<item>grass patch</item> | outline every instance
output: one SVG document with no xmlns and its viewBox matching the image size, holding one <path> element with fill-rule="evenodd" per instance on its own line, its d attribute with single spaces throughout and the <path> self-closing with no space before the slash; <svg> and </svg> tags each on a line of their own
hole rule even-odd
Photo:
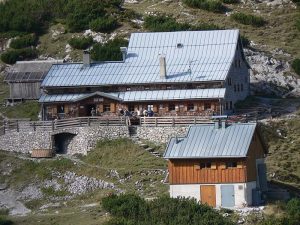
<svg viewBox="0 0 300 225">
<path fill-rule="evenodd" d="M 67 195 L 70 193 L 66 190 L 56 190 L 52 187 L 44 187 L 42 188 L 41 189 L 42 192 L 45 196 L 50 197 L 62 197 Z"/>
<path fill-rule="evenodd" d="M 223 6 L 221 1 L 217 0 L 183 0 L 184 3 L 188 6 L 193 8 L 197 8 L 213 12 L 223 12 L 225 7 Z"/>
<path fill-rule="evenodd" d="M 300 58 L 295 59 L 292 63 L 292 67 L 297 74 L 300 75 Z"/>
<path fill-rule="evenodd" d="M 28 101 L 21 103 L 19 103 L 13 106 L 4 107 L 0 107 L 1 112 L 6 116 L 9 118 L 29 118 L 33 120 L 37 120 L 38 118 L 38 114 L 40 110 L 40 106 L 38 102 L 33 100 L 32 101 Z"/>
</svg>

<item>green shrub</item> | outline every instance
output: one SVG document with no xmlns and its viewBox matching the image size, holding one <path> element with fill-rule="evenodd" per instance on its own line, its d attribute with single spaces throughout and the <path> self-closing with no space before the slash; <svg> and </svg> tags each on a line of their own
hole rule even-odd
<svg viewBox="0 0 300 225">
<path fill-rule="evenodd" d="M 289 201 L 286 206 L 286 210 L 288 215 L 288 220 L 290 225 L 296 225 L 300 220 L 300 199 L 298 198 L 294 198 L 290 200 Z"/>
<path fill-rule="evenodd" d="M 107 17 L 109 15 L 113 13 L 118 11 L 122 2 L 121 0 L 112 0 L 114 1 L 108 0 L 101 1 L 97 0 L 88 0 L 84 1 L 80 0 L 72 0 L 74 1 L 69 1 L 69 4 L 67 6 L 67 10 L 69 13 L 67 17 L 67 23 L 69 27 L 71 32 L 75 32 L 83 30 L 88 28 L 91 21 L 95 20 L 100 17 L 101 18 Z"/>
<path fill-rule="evenodd" d="M 183 224 L 190 225 L 188 224 L 211 225 L 229 225 L 234 224 L 228 219 L 224 218 L 216 211 L 212 208 L 206 205 L 198 204 L 195 200 L 180 198 L 175 199 L 167 196 L 163 196 L 149 202 L 146 201 L 137 196 L 130 194 L 125 194 L 118 196 L 114 195 L 104 198 L 102 201 L 103 208 L 108 211 L 114 216 L 111 221 L 107 222 L 106 225 L 117 224 L 138 224 L 142 225 L 165 224 Z"/>
<path fill-rule="evenodd" d="M 153 32 L 163 32 L 176 31 L 197 30 L 207 30 L 220 29 L 217 25 L 205 23 L 201 23 L 193 26 L 187 23 L 178 23 L 175 19 L 175 18 L 162 14 L 163 15 L 153 16 L 148 16 L 145 18 L 144 27 L 149 30 Z"/>
<path fill-rule="evenodd" d="M 0 225 L 13 225 L 14 223 L 12 221 L 0 216 Z"/>
<path fill-rule="evenodd" d="M 296 20 L 295 25 L 298 31 L 300 31 L 300 17 L 297 19 Z"/>
<path fill-rule="evenodd" d="M 89 36 L 90 37 L 75 37 L 70 39 L 69 42 L 69 43 L 72 48 L 79 49 L 86 49 L 90 46 L 91 46 L 93 42 L 93 38 Z"/>
<path fill-rule="evenodd" d="M 99 18 L 91 21 L 89 25 L 90 29 L 97 32 L 109 32 L 117 28 L 118 26 L 117 20 L 115 18 L 111 17 L 102 17 L 104 18 Z"/>
<path fill-rule="evenodd" d="M 222 0 L 223 3 L 228 4 L 235 4 L 240 3 L 240 0 Z"/>
<path fill-rule="evenodd" d="M 222 4 L 221 1 L 217 0 L 183 0 L 184 3 L 188 6 L 194 8 L 204 9 L 205 10 L 215 12 L 223 12 L 225 8 Z"/>
<path fill-rule="evenodd" d="M 239 13 L 232 13 L 230 17 L 237 22 L 242 24 L 249 25 L 257 27 L 265 26 L 266 22 L 262 17 L 249 14 Z"/>
<path fill-rule="evenodd" d="M 98 61 L 118 61 L 122 60 L 122 54 L 120 51 L 120 47 L 124 47 L 128 45 L 128 41 L 125 41 L 127 40 L 117 38 L 104 44 L 98 43 L 93 45 L 93 49 L 91 51 L 91 56 L 93 60 Z"/>
<path fill-rule="evenodd" d="M 16 38 L 11 41 L 10 47 L 15 49 L 19 49 L 37 45 L 37 40 L 38 42 L 37 36 L 34 34 L 30 34 L 22 36 Z"/>
<path fill-rule="evenodd" d="M 29 48 L 25 48 L 23 49 L 9 50 L 1 55 L 1 60 L 5 63 L 9 64 L 13 64 L 17 61 L 27 60 L 35 58 L 38 56 L 36 49 Z"/>
<path fill-rule="evenodd" d="M 292 66 L 292 67 L 297 74 L 300 75 L 300 59 L 298 58 L 294 60 L 293 59 Z"/>
</svg>

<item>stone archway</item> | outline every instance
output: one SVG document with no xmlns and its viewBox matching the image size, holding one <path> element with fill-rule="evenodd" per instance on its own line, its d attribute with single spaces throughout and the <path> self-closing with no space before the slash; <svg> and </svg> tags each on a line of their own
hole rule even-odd
<svg viewBox="0 0 300 225">
<path fill-rule="evenodd" d="M 54 135 L 53 136 L 53 148 L 56 154 L 66 154 L 68 150 L 68 147 L 73 138 L 77 135 L 76 134 L 67 132 L 61 132 L 63 133 L 58 133 Z"/>
</svg>

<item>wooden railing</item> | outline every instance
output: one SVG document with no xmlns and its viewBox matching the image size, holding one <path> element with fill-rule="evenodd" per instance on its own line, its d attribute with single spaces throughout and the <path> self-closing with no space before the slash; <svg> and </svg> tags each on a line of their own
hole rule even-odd
<svg viewBox="0 0 300 225">
<path fill-rule="evenodd" d="M 187 117 L 141 117 L 140 120 L 140 125 L 143 126 L 185 126 L 195 124 L 211 123 L 213 121 L 208 117 L 189 117 L 185 116 Z"/>
<path fill-rule="evenodd" d="M 57 120 L 49 121 L 41 121 L 17 120 L 7 120 L 3 122 L 3 126 L 0 127 L 0 135 L 6 134 L 5 132 L 14 130 L 18 132 L 21 130 L 34 131 L 38 130 L 47 131 L 53 131 L 57 130 L 77 127 L 98 126 L 122 126 L 126 125 L 124 117 L 76 117 L 78 118 L 73 118 Z"/>
</svg>

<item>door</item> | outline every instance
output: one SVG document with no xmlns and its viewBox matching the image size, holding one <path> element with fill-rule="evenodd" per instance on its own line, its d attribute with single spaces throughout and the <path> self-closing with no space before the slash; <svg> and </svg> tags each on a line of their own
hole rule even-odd
<svg viewBox="0 0 300 225">
<path fill-rule="evenodd" d="M 259 185 L 261 191 L 267 191 L 267 184 L 266 169 L 266 165 L 264 164 L 258 164 L 257 167 L 258 171 Z"/>
<path fill-rule="evenodd" d="M 204 186 L 200 186 L 201 202 L 203 204 L 207 203 L 209 206 L 216 207 L 216 190 L 214 185 L 202 185 Z"/>
<path fill-rule="evenodd" d="M 234 207 L 235 205 L 235 198 L 234 189 L 234 185 L 221 185 L 221 206 L 224 207 Z"/>
</svg>

